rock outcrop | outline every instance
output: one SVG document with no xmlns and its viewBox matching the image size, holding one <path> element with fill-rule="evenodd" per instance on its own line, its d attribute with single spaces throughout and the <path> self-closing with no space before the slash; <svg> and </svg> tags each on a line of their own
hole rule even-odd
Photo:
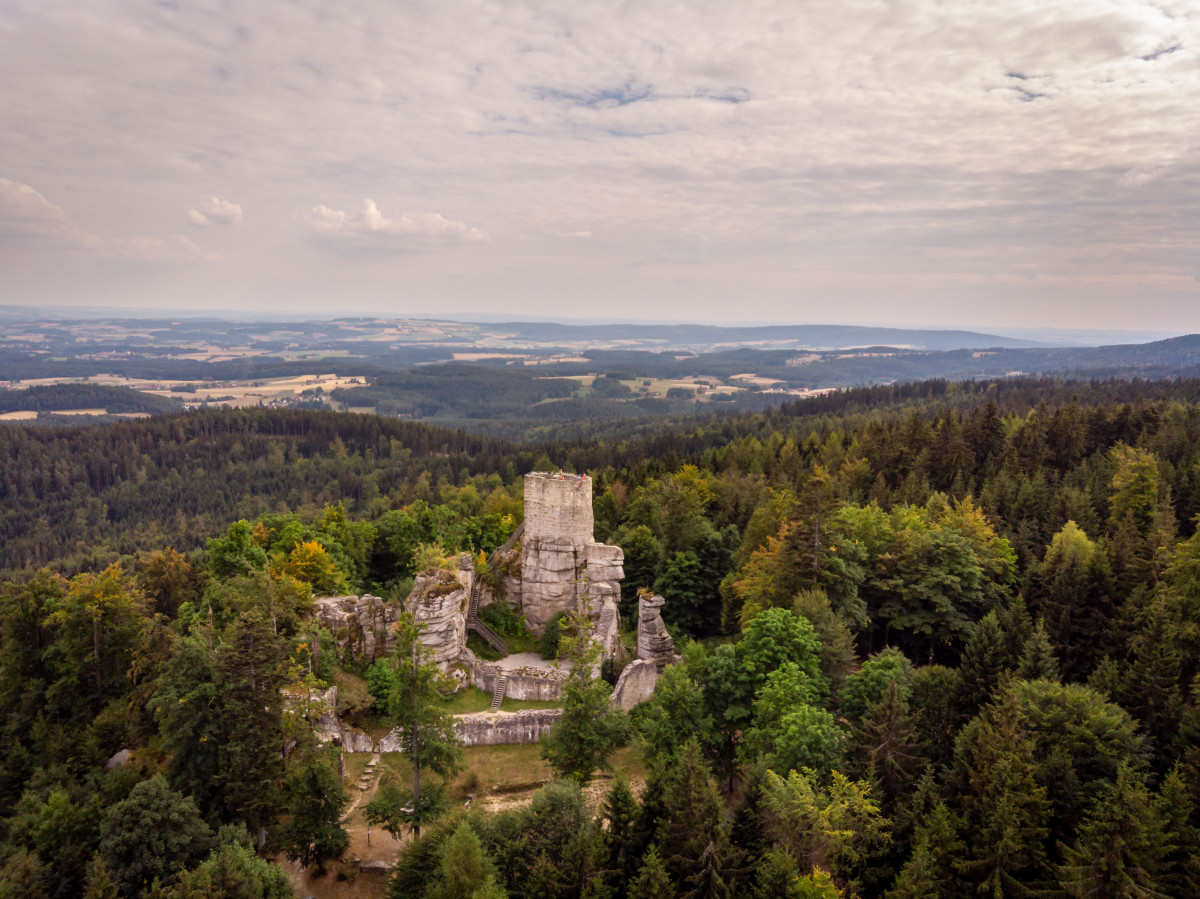
<svg viewBox="0 0 1200 899">
<path fill-rule="evenodd" d="M 639 613 L 637 637 L 637 659 L 654 661 L 659 673 L 668 664 L 675 660 L 673 639 L 667 631 L 661 616 L 661 608 L 666 601 L 660 596 L 644 592 L 639 595 Z"/>
<path fill-rule="evenodd" d="M 509 599 L 520 608 L 531 632 L 539 636 L 551 618 L 558 612 L 588 606 L 593 619 L 597 618 L 608 599 L 619 600 L 620 581 L 623 576 L 623 552 L 619 547 L 597 543 L 593 536 L 592 481 L 586 476 L 533 472 L 525 476 L 525 521 L 521 543 L 519 572 L 513 572 L 511 563 L 505 571 L 505 586 Z"/>
<path fill-rule="evenodd" d="M 352 596 L 322 597 L 314 600 L 314 614 L 332 633 L 340 646 L 349 648 L 357 660 L 369 664 L 384 656 L 393 648 L 395 641 L 394 627 L 398 619 L 398 608 L 375 596 L 365 594 L 360 597 Z"/>
<path fill-rule="evenodd" d="M 466 621 L 470 597 L 470 587 L 462 582 L 466 572 L 460 572 L 458 577 L 452 572 L 441 570 L 431 570 L 417 576 L 413 589 L 405 603 L 406 608 L 423 627 L 420 636 L 421 642 L 430 649 L 435 660 L 444 667 L 450 663 L 467 658 L 466 639 Z"/>
<path fill-rule="evenodd" d="M 650 699 L 653 694 L 659 674 L 657 663 L 651 659 L 637 659 L 632 661 L 623 669 L 611 696 L 613 704 L 627 711 L 640 703 Z"/>
</svg>

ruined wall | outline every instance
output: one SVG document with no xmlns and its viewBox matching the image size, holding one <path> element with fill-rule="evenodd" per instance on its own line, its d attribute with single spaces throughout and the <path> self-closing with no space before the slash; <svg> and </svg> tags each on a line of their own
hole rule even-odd
<svg viewBox="0 0 1200 899">
<path fill-rule="evenodd" d="M 569 672 L 555 667 L 527 666 L 502 672 L 507 675 L 505 697 L 518 700 L 555 701 L 561 699 L 563 685 L 569 676 Z M 475 687 L 490 694 L 494 691 L 497 677 L 502 673 L 497 664 L 477 661 L 473 667 L 472 682 Z"/>
<path fill-rule="evenodd" d="M 562 717 L 563 709 L 539 709 L 514 712 L 483 712 L 459 716 L 454 724 L 456 734 L 465 746 L 527 744 L 537 743 L 543 734 L 548 732 Z"/>
<path fill-rule="evenodd" d="M 561 538 L 572 544 L 586 544 L 593 540 L 592 480 L 586 476 L 566 475 L 531 471 L 524 479 L 524 537 L 526 541 L 548 538 Z"/>
</svg>

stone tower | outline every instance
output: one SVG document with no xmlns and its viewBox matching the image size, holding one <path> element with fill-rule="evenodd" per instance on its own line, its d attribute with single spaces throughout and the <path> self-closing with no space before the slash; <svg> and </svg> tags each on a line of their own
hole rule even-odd
<svg viewBox="0 0 1200 899">
<path fill-rule="evenodd" d="M 556 612 L 577 608 L 585 597 L 593 617 L 600 616 L 607 602 L 617 603 L 623 572 L 623 552 L 619 547 L 597 543 L 593 535 L 592 482 L 588 476 L 533 472 L 525 476 L 524 487 L 525 512 L 519 584 L 510 580 L 508 587 L 510 598 L 520 597 L 520 608 L 532 632 L 539 635 Z"/>
</svg>

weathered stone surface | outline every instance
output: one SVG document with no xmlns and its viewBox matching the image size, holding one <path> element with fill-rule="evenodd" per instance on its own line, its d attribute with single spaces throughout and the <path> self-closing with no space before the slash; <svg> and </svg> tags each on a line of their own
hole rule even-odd
<svg viewBox="0 0 1200 899">
<path fill-rule="evenodd" d="M 105 771 L 110 771 L 129 763 L 132 757 L 132 751 L 126 748 L 118 751 L 107 761 L 104 767 Z"/>
<path fill-rule="evenodd" d="M 558 473 L 530 472 L 524 478 L 524 517 L 526 542 L 543 538 L 562 538 L 575 546 L 593 541 L 592 481 L 587 476 L 569 475 Z"/>
<path fill-rule="evenodd" d="M 651 659 L 637 659 L 632 661 L 623 669 L 612 694 L 612 703 L 628 711 L 638 704 L 651 698 L 657 682 L 659 671 L 657 663 Z"/>
<path fill-rule="evenodd" d="M 383 875 L 388 873 L 392 870 L 394 866 L 382 860 L 368 860 L 360 862 L 359 869 L 362 873 Z"/>
<path fill-rule="evenodd" d="M 601 606 L 600 612 L 594 628 L 593 635 L 601 647 L 602 658 L 611 658 L 619 661 L 623 651 L 620 641 L 620 618 L 616 598 L 606 597 Z"/>
<path fill-rule="evenodd" d="M 548 732 L 562 718 L 562 709 L 537 709 L 514 712 L 484 712 L 458 716 L 454 726 L 457 735 L 465 746 L 528 744 L 538 743 L 543 734 Z"/>
<path fill-rule="evenodd" d="M 395 641 L 394 626 L 398 619 L 398 608 L 375 596 L 366 594 L 359 596 L 322 597 L 314 600 L 314 613 L 331 631 L 340 645 L 350 647 L 356 658 L 370 663 L 383 656 L 393 648 Z"/>
<path fill-rule="evenodd" d="M 430 571 L 418 576 L 406 604 L 407 610 L 413 614 L 416 621 L 425 625 L 420 636 L 421 642 L 431 650 L 436 661 L 443 666 L 464 657 L 466 636 L 466 618 L 470 596 L 469 587 L 463 585 L 453 573 L 445 571 Z"/>
<path fill-rule="evenodd" d="M 551 665 L 543 666 L 522 666 L 505 670 L 495 663 L 477 661 L 473 667 L 472 683 L 475 687 L 490 694 L 494 691 L 497 676 L 502 673 L 506 676 L 505 696 L 515 700 L 555 701 L 561 698 L 563 685 L 569 676 L 569 671 Z"/>
<path fill-rule="evenodd" d="M 593 620 L 599 617 L 607 599 L 618 600 L 623 569 L 623 553 L 619 547 L 594 542 L 591 500 L 592 482 L 585 476 L 563 475 L 534 472 L 525 477 L 525 521 L 521 547 L 519 574 L 513 573 L 511 562 L 506 565 L 504 583 L 509 600 L 518 605 L 531 631 L 539 636 L 551 618 L 559 612 L 576 609 L 586 600 Z"/>
<path fill-rule="evenodd" d="M 639 597 L 639 614 L 637 638 L 637 659 L 649 659 L 655 662 L 660 673 L 666 664 L 670 663 L 675 659 L 673 639 L 667 631 L 661 616 L 661 608 L 665 601 L 662 597 L 643 592 Z"/>
</svg>

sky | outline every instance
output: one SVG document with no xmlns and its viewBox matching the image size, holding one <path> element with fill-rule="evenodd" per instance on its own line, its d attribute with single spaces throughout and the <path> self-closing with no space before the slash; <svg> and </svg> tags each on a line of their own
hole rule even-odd
<svg viewBox="0 0 1200 899">
<path fill-rule="evenodd" d="M 254 1 L 0 0 L 0 303 L 313 314 L 511 314 L 525 317 L 1200 330 L 1200 4 L 1173 0 L 810 0 L 695 2 Z"/>
</svg>

